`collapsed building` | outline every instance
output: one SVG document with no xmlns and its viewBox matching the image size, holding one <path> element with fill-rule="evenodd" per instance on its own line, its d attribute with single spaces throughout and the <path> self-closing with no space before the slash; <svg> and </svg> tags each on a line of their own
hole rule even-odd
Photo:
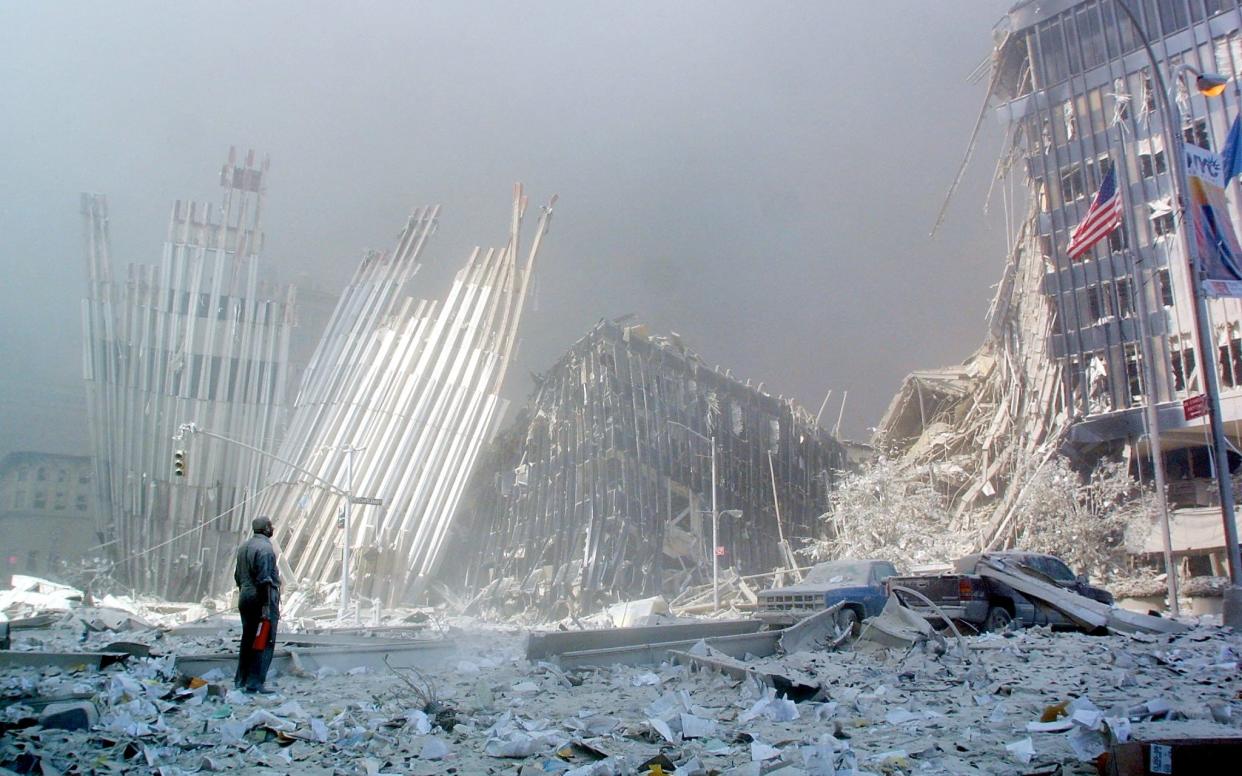
<svg viewBox="0 0 1242 776">
<path fill-rule="evenodd" d="M 267 162 L 257 163 L 252 151 L 240 162 L 232 150 L 219 178 L 224 192 L 222 205 L 177 201 L 173 207 L 160 261 L 152 265 L 131 263 L 118 272 L 111 256 L 107 199 L 99 194 L 83 195 L 90 291 L 83 305 L 84 372 L 102 544 L 116 560 L 119 576 L 134 589 L 182 601 L 221 591 L 225 581 L 218 572 L 230 562 L 243 529 L 254 514 L 252 500 L 264 482 L 268 462 L 256 450 L 274 447 L 282 417 L 294 294 L 292 287 L 277 288 L 259 279 L 259 259 L 263 244 L 261 220 Z M 186 444 L 172 439 L 180 424 L 194 418 L 245 446 L 183 449 L 182 471 L 174 471 L 174 453 Z"/>
<path fill-rule="evenodd" d="M 444 578 L 476 590 L 489 588 L 500 597 L 518 595 L 523 606 L 559 613 L 593 611 L 599 604 L 638 596 L 675 595 L 689 586 L 712 582 L 713 555 L 729 573 L 745 575 L 798 566 L 793 544 L 817 532 L 837 475 L 846 464 L 844 447 L 816 424 L 816 418 L 791 400 L 773 396 L 707 366 L 675 336 L 653 337 L 644 327 L 603 320 L 542 376 L 523 413 L 497 438 L 480 461 L 461 509 Z M 719 515 L 719 545 L 712 545 L 713 505 Z"/>
<path fill-rule="evenodd" d="M 1081 464 L 1112 454 L 1126 457 L 1134 475 L 1150 480 L 1152 465 L 1144 407 L 1154 403 L 1168 484 L 1174 553 L 1195 558 L 1192 573 L 1221 574 L 1224 542 L 1205 417 L 1188 418 L 1182 404 L 1205 391 L 1197 353 L 1208 352 L 1218 374 L 1227 436 L 1234 446 L 1242 445 L 1242 307 L 1235 298 L 1208 301 L 1214 342 L 1198 343 L 1190 271 L 1182 257 L 1166 139 L 1169 131 L 1180 133 L 1186 144 L 1220 152 L 1237 106 L 1237 79 L 1242 72 L 1242 12 L 1233 0 L 1130 4 L 1162 68 L 1222 73 L 1234 82 L 1234 100 L 1206 98 L 1175 77 L 1171 84 L 1183 126 L 1164 127 L 1141 33 L 1114 0 L 1063 0 L 1059 2 L 1018 2 L 998 26 L 986 107 L 1008 128 L 994 188 L 1005 196 L 1012 250 L 989 314 L 989 334 L 983 347 L 962 366 L 914 373 L 906 381 L 877 429 L 876 446 L 917 466 L 934 467 L 954 478 L 952 528 L 970 533 L 979 547 L 994 548 L 1013 542 L 1030 481 L 1060 453 Z M 1121 227 L 1076 260 L 1066 253 L 1070 238 L 1108 172 L 1114 169 L 1124 208 Z M 1132 547 L 1138 554 L 1160 552 L 1161 543 L 1154 529 Z M 1228 467 L 1235 469 L 1240 458 L 1230 453 Z M 1238 220 L 1237 196 L 1228 211 Z"/>
<path fill-rule="evenodd" d="M 390 604 L 419 594 L 427 577 L 436 569 L 472 464 L 504 405 L 499 393 L 512 355 L 534 265 L 550 221 L 551 204 L 541 210 L 534 236 L 524 258 L 521 230 L 528 200 L 516 187 L 508 243 L 501 249 L 473 250 L 443 301 L 416 300 L 409 293 L 428 240 L 439 225 L 439 206 L 415 209 L 391 252 L 367 252 L 341 297 L 303 377 L 269 485 L 257 496 L 258 512 L 278 516 L 276 536 L 294 578 L 308 589 L 342 580 L 341 599 L 348 603 L 351 593 Z"/>
</svg>

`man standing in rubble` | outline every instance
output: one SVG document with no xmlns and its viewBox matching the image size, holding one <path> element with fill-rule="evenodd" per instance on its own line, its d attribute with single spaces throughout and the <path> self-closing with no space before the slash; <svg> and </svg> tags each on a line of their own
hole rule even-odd
<svg viewBox="0 0 1242 776">
<path fill-rule="evenodd" d="M 265 682 L 273 655 L 279 612 L 280 582 L 275 551 L 270 540 L 273 533 L 272 520 L 265 515 L 253 519 L 252 526 L 254 535 L 239 548 L 236 559 L 235 581 L 239 589 L 239 607 L 242 623 L 240 652 L 234 686 L 248 693 L 268 693 Z M 270 623 L 265 644 L 262 649 L 255 650 L 255 639 L 264 620 Z"/>
</svg>

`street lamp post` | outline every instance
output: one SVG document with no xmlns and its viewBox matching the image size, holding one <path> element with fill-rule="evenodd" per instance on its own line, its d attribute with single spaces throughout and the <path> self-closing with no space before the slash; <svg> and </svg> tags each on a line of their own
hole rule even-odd
<svg viewBox="0 0 1242 776">
<path fill-rule="evenodd" d="M 245 448 L 265 457 L 279 462 L 325 486 L 327 490 L 343 498 L 343 524 L 344 536 L 342 554 L 341 600 L 339 616 L 343 618 L 347 612 L 349 604 L 349 577 L 348 573 L 350 556 L 351 507 L 355 503 L 377 506 L 383 506 L 382 499 L 356 496 L 353 492 L 352 472 L 353 468 L 353 453 L 362 451 L 367 448 L 347 446 L 336 448 L 347 452 L 346 473 L 347 482 L 345 489 L 341 489 L 332 482 L 306 469 L 255 446 L 202 428 L 192 422 L 182 423 L 173 439 L 178 440 L 188 435 L 201 434 L 207 437 Z"/>
<path fill-rule="evenodd" d="M 1180 117 L 1175 100 L 1170 98 L 1169 88 L 1144 28 L 1125 0 L 1118 0 L 1117 5 L 1128 18 L 1143 45 L 1157 83 L 1156 95 L 1162 110 L 1163 134 L 1172 159 L 1171 174 L 1179 219 L 1180 239 L 1190 273 L 1198 346 L 1199 364 L 1204 376 L 1204 387 L 1209 407 L 1208 413 L 1212 439 L 1224 534 L 1229 560 L 1229 573 L 1233 596 L 1227 596 L 1223 624 L 1232 625 L 1228 598 L 1232 597 L 1236 606 L 1240 604 L 1238 587 L 1242 580 L 1242 558 L 1239 554 L 1232 487 L 1229 471 L 1226 440 L 1220 402 L 1218 377 L 1210 349 L 1213 341 L 1209 324 L 1206 299 L 1202 286 L 1202 273 L 1195 237 L 1186 218 L 1189 189 Z M 1195 73 L 1199 89 L 1204 92 L 1219 94 L 1225 81 L 1218 75 L 1201 73 L 1182 63 L 1173 73 L 1175 79 L 1188 71 Z"/>
</svg>

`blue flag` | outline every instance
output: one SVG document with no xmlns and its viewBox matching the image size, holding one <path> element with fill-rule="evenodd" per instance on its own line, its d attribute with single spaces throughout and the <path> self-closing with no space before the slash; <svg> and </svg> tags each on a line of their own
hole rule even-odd
<svg viewBox="0 0 1242 776">
<path fill-rule="evenodd" d="M 1232 179 L 1242 172 L 1242 113 L 1234 121 L 1228 133 L 1221 155 L 1223 182 L 1227 186 Z"/>
</svg>

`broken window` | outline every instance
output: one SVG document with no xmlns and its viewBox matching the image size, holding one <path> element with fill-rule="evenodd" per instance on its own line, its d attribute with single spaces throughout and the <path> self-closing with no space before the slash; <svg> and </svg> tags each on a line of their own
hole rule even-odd
<svg viewBox="0 0 1242 776">
<path fill-rule="evenodd" d="M 1173 293 L 1170 273 L 1168 268 L 1163 268 L 1156 271 L 1155 275 L 1157 279 L 1159 288 L 1161 304 L 1165 307 L 1172 307 L 1174 303 L 1174 297 Z"/>
<path fill-rule="evenodd" d="M 1125 364 L 1129 399 L 1133 402 L 1141 399 L 1143 395 L 1143 385 L 1141 377 L 1141 356 L 1137 344 L 1127 344 L 1124 349 Z"/>
<path fill-rule="evenodd" d="M 1111 314 L 1111 306 L 1109 302 L 1107 293 L 1103 290 L 1101 286 L 1089 286 L 1086 291 L 1089 319 L 1097 322 L 1107 317 Z"/>
<path fill-rule="evenodd" d="M 1092 353 L 1087 363 L 1088 409 L 1090 413 L 1106 412 L 1111 410 L 1113 405 L 1111 384 L 1108 372 L 1108 365 L 1103 353 Z"/>
<path fill-rule="evenodd" d="M 1178 391 L 1187 391 L 1192 390 L 1196 383 L 1196 375 L 1195 371 L 1196 365 L 1195 353 L 1193 348 L 1183 348 L 1179 350 L 1174 350 L 1171 355 L 1171 367 L 1174 378 L 1174 388 Z"/>
<path fill-rule="evenodd" d="M 1141 176 L 1146 179 L 1151 178 L 1158 174 L 1163 174 L 1167 172 L 1167 165 L 1165 155 L 1162 147 L 1154 151 L 1150 150 L 1143 151 L 1138 154 L 1139 171 Z"/>
<path fill-rule="evenodd" d="M 1079 165 L 1072 165 L 1062 172 L 1061 177 L 1061 190 L 1064 201 L 1069 202 L 1076 200 L 1084 196 L 1085 192 L 1085 184 L 1082 169 Z"/>
<path fill-rule="evenodd" d="M 1145 70 L 1142 77 L 1143 85 L 1143 100 L 1142 117 L 1146 118 L 1156 110 L 1156 106 L 1155 87 L 1150 77 Z"/>
<path fill-rule="evenodd" d="M 1221 384 L 1228 387 L 1234 387 L 1242 384 L 1242 339 L 1233 336 L 1227 343 L 1218 346 L 1218 361 Z"/>
<path fill-rule="evenodd" d="M 1176 228 L 1173 213 L 1169 212 L 1154 216 L 1151 219 L 1153 229 L 1156 239 L 1159 239 L 1169 235 L 1174 234 Z"/>
<path fill-rule="evenodd" d="M 1109 233 L 1107 240 L 1110 252 L 1120 252 L 1124 250 L 1127 245 L 1125 235 L 1125 230 L 1118 228 Z"/>
<path fill-rule="evenodd" d="M 1036 200 L 1038 203 L 1040 212 L 1046 213 L 1050 212 L 1050 205 L 1046 183 L 1042 178 L 1035 178 L 1033 181 Z"/>
<path fill-rule="evenodd" d="M 1126 88 L 1124 79 L 1116 79 L 1114 82 L 1114 90 L 1109 94 L 1113 97 L 1114 103 L 1113 114 L 1111 124 L 1116 125 L 1128 119 L 1130 114 L 1129 107 L 1131 97 Z"/>
<path fill-rule="evenodd" d="M 1114 287 L 1116 293 L 1117 313 L 1118 317 L 1126 318 L 1132 315 L 1134 311 L 1131 287 L 1131 282 L 1129 278 L 1120 278 L 1115 281 Z"/>
<path fill-rule="evenodd" d="M 1207 119 L 1197 119 L 1186 125 L 1183 130 L 1183 135 L 1184 141 L 1188 144 L 1196 146 L 1206 150 L 1212 150 L 1208 132 Z"/>
</svg>

